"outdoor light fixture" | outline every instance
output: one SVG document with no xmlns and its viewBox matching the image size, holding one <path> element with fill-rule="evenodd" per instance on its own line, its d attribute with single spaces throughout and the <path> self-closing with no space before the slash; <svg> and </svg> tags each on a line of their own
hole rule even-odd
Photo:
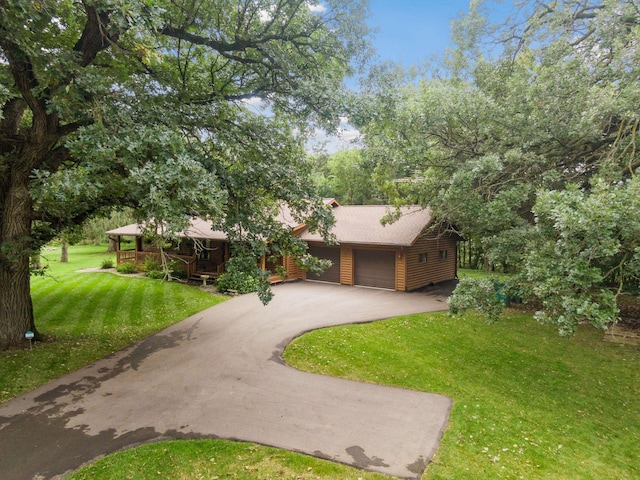
<svg viewBox="0 0 640 480">
<path fill-rule="evenodd" d="M 25 338 L 29 340 L 30 345 L 30 349 L 32 349 L 32 339 L 33 339 L 35 335 L 33 331 L 27 331 L 25 334 Z"/>
</svg>

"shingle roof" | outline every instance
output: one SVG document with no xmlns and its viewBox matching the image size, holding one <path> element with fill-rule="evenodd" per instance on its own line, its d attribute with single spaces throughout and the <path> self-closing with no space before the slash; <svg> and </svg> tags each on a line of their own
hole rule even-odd
<svg viewBox="0 0 640 480">
<path fill-rule="evenodd" d="M 333 212 L 336 222 L 332 231 L 340 244 L 359 244 L 376 245 L 411 246 L 432 220 L 430 211 L 419 206 L 404 207 L 401 209 L 402 215 L 397 221 L 383 226 L 380 221 L 388 213 L 392 211 L 392 207 L 382 205 L 362 206 L 341 205 L 334 208 Z M 306 241 L 323 241 L 322 237 L 305 229 L 299 237 Z"/>
<path fill-rule="evenodd" d="M 429 210 L 418 206 L 405 207 L 401 209 L 402 214 L 398 220 L 385 226 L 380 223 L 381 219 L 391 211 L 392 207 L 381 205 L 367 206 L 359 205 L 355 206 L 343 205 L 333 207 L 333 212 L 336 222 L 331 232 L 335 235 L 340 244 L 350 244 L 404 246 L 411 246 L 432 220 Z M 211 222 L 196 217 L 184 233 L 178 233 L 177 237 L 183 237 L 217 240 L 227 240 L 227 235 L 219 230 L 214 230 Z M 107 235 L 142 236 L 142 226 L 138 224 L 132 224 L 122 227 L 107 231 Z M 297 226 L 293 220 L 288 208 L 282 208 L 279 213 L 279 219 L 283 224 L 293 228 Z M 320 235 L 306 229 L 300 234 L 300 238 L 306 241 L 324 241 Z"/>
<path fill-rule="evenodd" d="M 185 232 L 177 232 L 175 236 L 182 238 L 194 238 L 216 240 L 226 240 L 227 236 L 225 233 L 219 230 L 213 230 L 212 222 L 198 218 L 194 218 Z M 136 223 L 110 230 L 105 233 L 108 235 L 133 236 L 138 236 L 142 235 L 144 226 Z"/>
</svg>

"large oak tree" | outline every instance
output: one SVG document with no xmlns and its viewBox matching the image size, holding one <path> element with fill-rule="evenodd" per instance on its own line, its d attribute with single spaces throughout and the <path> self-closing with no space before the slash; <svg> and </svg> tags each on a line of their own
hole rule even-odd
<svg viewBox="0 0 640 480">
<path fill-rule="evenodd" d="M 311 188 L 304 170 L 303 138 L 313 123 L 332 128 L 345 107 L 342 80 L 367 53 L 366 0 L 0 0 L 0 350 L 21 342 L 26 330 L 36 331 L 30 294 L 30 256 L 57 234 L 114 207 L 134 206 L 139 218 L 160 218 L 169 230 L 178 231 L 192 215 L 209 218 L 235 238 L 242 236 L 242 245 L 264 250 L 267 239 L 272 250 L 302 252 L 283 227 L 274 223 L 269 211 L 285 200 L 300 218 L 307 217 L 321 225 L 327 217 L 319 201 L 309 201 Z"/>
<path fill-rule="evenodd" d="M 570 334 L 584 318 L 600 328 L 618 318 L 615 297 L 631 282 L 637 286 L 640 278 L 640 205 L 637 194 L 640 183 L 637 170 L 640 165 L 640 88 L 640 6 L 636 0 L 568 0 L 513 3 L 520 6 L 503 26 L 488 25 L 482 12 L 483 5 L 490 10 L 494 2 L 473 2 L 469 15 L 459 20 L 453 32 L 459 46 L 443 64 L 445 68 L 428 79 L 380 88 L 370 120 L 364 128 L 369 155 L 378 159 L 379 170 L 410 177 L 411 181 L 389 182 L 388 192 L 395 192 L 397 201 L 429 205 L 442 221 L 460 228 L 463 235 L 482 247 L 486 265 L 520 273 L 521 286 L 542 305 L 538 318 L 556 323 L 563 334 Z M 477 298 L 468 295 L 462 305 L 477 305 Z M 397 78 L 390 71 L 382 80 Z"/>
</svg>

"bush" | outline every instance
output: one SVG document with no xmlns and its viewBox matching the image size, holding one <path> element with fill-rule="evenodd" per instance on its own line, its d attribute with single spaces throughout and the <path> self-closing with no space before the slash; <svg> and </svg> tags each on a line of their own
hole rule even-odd
<svg viewBox="0 0 640 480">
<path fill-rule="evenodd" d="M 224 292 L 231 290 L 241 294 L 249 293 L 257 291 L 259 287 L 259 280 L 245 272 L 230 272 L 221 274 L 217 280 L 216 285 L 219 291 Z"/>
<path fill-rule="evenodd" d="M 185 270 L 181 269 L 178 268 L 172 272 L 172 277 L 174 278 L 181 279 L 183 280 L 187 278 L 187 274 Z"/>
<path fill-rule="evenodd" d="M 255 258 L 248 255 L 232 257 L 226 264 L 227 272 L 223 274 L 217 279 L 216 284 L 219 291 L 224 292 L 231 290 L 241 294 L 255 292 L 257 292 L 262 303 L 266 305 L 272 299 L 273 295 L 269 287 L 268 276 L 268 272 L 262 270 L 257 266 Z"/>
<path fill-rule="evenodd" d="M 116 268 L 117 272 L 125 274 L 132 274 L 137 273 L 137 269 L 135 265 L 131 263 L 123 263 L 125 264 L 118 265 Z"/>
<path fill-rule="evenodd" d="M 478 311 L 486 317 L 487 322 L 491 323 L 497 321 L 504 310 L 505 304 L 503 300 L 504 292 L 507 288 L 503 283 L 495 283 L 493 280 L 486 278 L 477 279 L 473 278 L 462 278 L 453 293 L 448 299 L 449 311 L 452 315 L 463 314 L 466 309 L 474 309 Z"/>
<path fill-rule="evenodd" d="M 162 268 L 160 264 L 153 256 L 149 255 L 147 255 L 144 260 L 144 262 L 142 266 L 142 271 L 147 273 L 158 271 L 162 272 Z"/>
<path fill-rule="evenodd" d="M 114 264 L 113 260 L 111 259 L 105 259 L 102 261 L 101 268 L 102 269 L 108 269 L 113 268 Z"/>
<path fill-rule="evenodd" d="M 160 279 L 164 278 L 164 272 L 160 270 L 151 270 L 146 272 L 146 276 L 152 279 Z"/>
</svg>

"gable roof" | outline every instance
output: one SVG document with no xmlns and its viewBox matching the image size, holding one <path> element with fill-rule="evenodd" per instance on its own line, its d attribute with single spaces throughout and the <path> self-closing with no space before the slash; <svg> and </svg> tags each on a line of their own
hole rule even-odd
<svg viewBox="0 0 640 480">
<path fill-rule="evenodd" d="M 213 222 L 196 217 L 190 220 L 190 224 L 184 232 L 178 232 L 174 234 L 180 238 L 192 238 L 214 240 L 222 241 L 227 240 L 227 234 L 220 230 L 214 229 Z M 296 222 L 289 206 L 285 204 L 280 204 L 277 208 L 276 220 L 286 227 L 293 229 L 303 226 Z M 131 236 L 139 236 L 143 235 L 144 224 L 139 224 L 135 223 L 104 232 L 108 235 Z M 339 204 L 335 198 L 324 198 L 323 201 L 325 205 L 334 207 Z"/>
<path fill-rule="evenodd" d="M 382 205 L 340 205 L 332 209 L 336 222 L 331 232 L 336 236 L 338 242 L 342 244 L 382 245 L 397 246 L 410 246 L 415 242 L 432 220 L 430 210 L 417 206 L 404 207 L 400 209 L 402 214 L 397 221 L 384 225 L 380 222 L 383 217 L 394 210 L 393 207 Z M 309 232 L 306 228 L 299 237 L 306 241 L 314 241 L 323 242 L 321 235 Z"/>
<path fill-rule="evenodd" d="M 401 207 L 401 217 L 394 222 L 385 225 L 381 225 L 381 219 L 390 212 L 395 211 L 393 207 L 382 205 L 340 205 L 332 199 L 325 199 L 325 204 L 333 206 L 332 211 L 336 221 L 331 231 L 339 243 L 346 244 L 401 246 L 411 246 L 419 237 L 432 220 L 430 211 L 419 206 Z M 223 241 L 228 238 L 224 231 L 214 230 L 212 222 L 195 217 L 186 231 L 177 233 L 177 237 L 203 239 Z M 107 231 L 107 235 L 136 236 L 141 236 L 143 228 L 140 224 L 131 224 L 126 226 Z M 293 229 L 300 226 L 293 219 L 288 208 L 282 206 L 277 217 L 280 222 Z M 324 242 L 323 238 L 317 233 L 311 233 L 305 225 L 299 236 L 302 240 Z"/>
<path fill-rule="evenodd" d="M 227 234 L 219 230 L 214 230 L 212 222 L 198 218 L 192 218 L 190 224 L 184 232 L 176 232 L 175 235 L 180 238 L 193 238 L 215 240 L 227 240 Z M 143 235 L 144 225 L 134 223 L 129 225 L 110 230 L 105 233 L 108 235 L 131 236 L 139 236 Z"/>
</svg>

